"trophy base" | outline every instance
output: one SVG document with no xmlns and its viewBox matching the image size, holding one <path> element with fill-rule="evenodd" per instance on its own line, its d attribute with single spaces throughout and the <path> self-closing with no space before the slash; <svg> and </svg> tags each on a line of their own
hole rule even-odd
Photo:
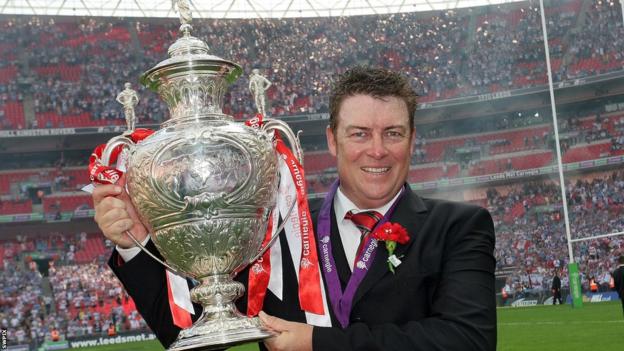
<svg viewBox="0 0 624 351">
<path fill-rule="evenodd" d="M 262 327 L 258 317 L 250 318 L 243 316 L 237 316 L 233 318 L 214 320 L 204 322 L 201 320 L 190 328 L 181 331 L 177 339 L 168 349 L 168 351 L 177 351 L 188 350 L 203 351 L 223 349 L 245 343 L 259 341 L 274 335 Z"/>
</svg>

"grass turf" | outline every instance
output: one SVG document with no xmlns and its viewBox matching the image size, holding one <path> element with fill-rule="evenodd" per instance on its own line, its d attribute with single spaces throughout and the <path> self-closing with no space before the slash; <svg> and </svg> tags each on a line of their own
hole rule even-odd
<svg viewBox="0 0 624 351">
<path fill-rule="evenodd" d="M 498 309 L 498 351 L 530 350 L 563 350 L 567 351 L 614 350 L 624 350 L 624 320 L 621 303 L 618 299 L 617 301 L 597 303 L 585 303 L 581 309 L 573 309 L 570 305 L 542 306 L 515 308 L 508 307 Z"/>
<path fill-rule="evenodd" d="M 498 351 L 550 350 L 583 351 L 595 350 L 608 351 L 624 350 L 624 319 L 620 301 L 599 303 L 585 303 L 581 309 L 573 309 L 568 305 L 524 307 L 516 308 L 507 307 L 497 309 L 498 321 Z M 91 351 L 115 351 L 119 350 L 130 351 L 164 350 L 157 341 L 148 341 L 115 345 L 103 346 L 81 349 Z M 256 343 L 229 349 L 231 351 L 254 351 L 258 350 Z"/>
<path fill-rule="evenodd" d="M 80 348 L 80 350 L 89 351 L 161 351 L 165 350 L 157 340 L 152 340 L 148 341 L 134 342 L 129 343 L 113 345 L 98 346 L 86 348 Z M 228 349 L 228 351 L 257 351 L 258 349 L 257 344 L 247 344 Z"/>
</svg>

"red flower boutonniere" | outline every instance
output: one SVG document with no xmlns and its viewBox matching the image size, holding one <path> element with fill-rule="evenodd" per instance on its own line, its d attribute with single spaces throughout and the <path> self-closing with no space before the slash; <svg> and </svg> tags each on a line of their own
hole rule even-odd
<svg viewBox="0 0 624 351">
<path fill-rule="evenodd" d="M 372 237 L 380 241 L 384 241 L 389 256 L 388 261 L 389 268 L 392 273 L 394 273 L 394 268 L 401 264 L 400 259 L 395 256 L 394 253 L 397 243 L 404 244 L 409 241 L 409 235 L 404 227 L 397 223 L 386 222 L 380 226 L 372 233 Z"/>
</svg>

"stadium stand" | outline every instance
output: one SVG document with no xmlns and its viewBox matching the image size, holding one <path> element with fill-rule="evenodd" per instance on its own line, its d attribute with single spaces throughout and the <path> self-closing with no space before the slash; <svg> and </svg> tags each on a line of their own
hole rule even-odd
<svg viewBox="0 0 624 351">
<path fill-rule="evenodd" d="M 327 93 L 336 74 L 357 63 L 399 68 L 411 76 L 423 103 L 542 86 L 547 82 L 539 11 L 534 2 L 493 6 L 479 12 L 467 9 L 440 12 L 325 18 L 226 20 L 196 20 L 194 34 L 208 42 L 213 53 L 242 64 L 246 72 L 226 96 L 224 110 L 239 120 L 253 115 L 252 99 L 247 89 L 249 70 L 259 68 L 274 84 L 268 92 L 272 116 L 287 117 L 328 111 Z M 166 49 L 178 35 L 176 22 L 153 19 L 68 18 L 0 16 L 0 129 L 9 130 L 79 127 L 125 126 L 121 108 L 114 98 L 126 81 L 134 82 L 141 73 L 166 57 Z M 43 342 L 55 326 L 65 338 L 102 334 L 111 322 L 121 331 L 146 329 L 145 323 L 103 262 L 111 249 L 99 233 L 52 232 L 43 237 L 0 238 L 0 280 L 4 283 L 0 297 L 0 323 L 14 343 Z M 568 260 L 560 190 L 556 182 L 541 179 L 517 184 L 497 184 L 457 191 L 466 200 L 489 209 L 495 221 L 497 269 L 510 271 L 507 279 L 516 297 L 529 291 L 548 291 L 553 272 L 566 266 Z M 476 118 L 471 132 L 451 129 L 452 119 L 437 127 L 417 128 L 416 152 L 409 173 L 409 182 L 416 183 L 539 168 L 556 162 L 550 115 L 517 114 L 502 117 L 493 124 Z M 620 8 L 605 2 L 547 1 L 549 41 L 555 83 L 621 71 L 624 61 L 624 33 Z M 0 216 L 39 213 L 53 217 L 61 213 L 92 209 L 91 196 L 77 191 L 88 182 L 85 160 L 61 166 L 44 165 L 0 171 Z M 577 238 L 624 230 L 624 171 L 607 171 L 576 176 L 566 182 L 572 233 Z M 567 112 L 560 116 L 559 123 L 564 164 L 624 154 L 624 117 L 623 113 Z M 582 266 L 582 283 L 586 289 L 589 277 L 604 277 L 615 265 L 613 252 L 624 252 L 622 236 L 573 243 L 576 259 Z M 335 161 L 324 148 L 313 144 L 305 155 L 306 175 L 311 195 L 323 193 L 335 177 Z M 136 109 L 142 124 L 159 123 L 168 117 L 167 109 L 157 96 L 134 84 L 142 99 Z M 48 277 L 41 274 L 33 259 L 35 252 L 52 259 Z M 28 184 L 43 189 L 34 198 L 24 191 Z M 26 119 L 28 100 L 32 103 L 34 118 Z M 460 148 L 471 154 L 466 160 Z M 564 273 L 563 284 L 568 287 L 568 278 Z M 19 88 L 26 81 L 29 89 Z"/>
<path fill-rule="evenodd" d="M 468 11 L 449 11 L 425 15 L 414 13 L 359 17 L 268 20 L 200 21 L 195 27 L 195 34 L 208 42 L 215 53 L 235 60 L 248 70 L 258 66 L 274 85 L 268 93 L 273 105 L 271 115 L 277 116 L 328 111 L 325 93 L 329 90 L 331 78 L 344 67 L 359 62 L 403 68 L 410 76 L 423 78 L 413 80 L 424 102 L 546 84 L 541 27 L 538 8 L 529 3 L 496 8 L 475 17 Z M 142 20 L 134 24 L 114 19 L 86 19 L 76 22 L 39 18 L 34 22 L 18 17 L 4 17 L 0 24 L 6 30 L 1 35 L 2 42 L 10 43 L 19 31 L 29 33 L 22 40 L 29 42 L 29 65 L 20 73 L 32 77 L 37 117 L 36 127 L 79 127 L 89 125 L 123 124 L 121 109 L 113 99 L 125 81 L 135 82 L 141 72 L 165 57 L 165 49 L 177 36 L 177 24 L 162 24 L 156 20 Z M 614 7 L 594 4 L 587 9 L 585 21 L 579 24 L 580 0 L 548 2 L 550 43 L 553 47 L 553 69 L 556 73 L 556 81 L 619 70 L 624 62 L 620 49 L 623 45 L 621 21 L 616 21 L 618 14 Z M 227 96 L 225 110 L 239 119 L 254 115 L 245 75 Z M 166 109 L 153 94 L 142 91 L 137 113 L 146 122 L 164 120 Z M 18 72 L 15 66 L 0 68 L 0 85 L 14 79 Z M 0 57 L 9 60 L 15 56 L 9 45 L 0 48 Z M 11 122 L 11 127 L 28 127 L 20 120 Z M 300 40 L 301 33 L 308 33 L 310 40 Z M 268 49 L 250 52 L 251 46 Z M 607 29 L 599 23 L 615 23 Z M 472 22 L 476 27 L 463 31 Z"/>
<path fill-rule="evenodd" d="M 3 328 L 9 327 L 8 339 L 21 344 L 33 341 L 43 342 L 50 339 L 50 331 L 54 328 L 59 331 L 63 339 L 88 335 L 105 335 L 107 327 L 112 323 L 119 332 L 135 330 L 147 330 L 147 326 L 137 312 L 133 302 L 124 292 L 119 282 L 103 263 L 109 252 L 100 234 L 79 233 L 74 236 L 52 232 L 47 239 L 28 239 L 21 237 L 14 241 L 4 241 L 0 247 L 0 277 L 3 283 L 0 299 L 0 318 Z M 50 276 L 45 276 L 40 273 L 41 267 L 30 258 L 34 252 L 45 253 L 55 253 L 46 270 Z"/>
</svg>

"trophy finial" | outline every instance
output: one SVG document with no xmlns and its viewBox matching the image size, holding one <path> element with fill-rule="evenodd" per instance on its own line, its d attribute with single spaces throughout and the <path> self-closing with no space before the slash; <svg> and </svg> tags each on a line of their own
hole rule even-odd
<svg viewBox="0 0 624 351">
<path fill-rule="evenodd" d="M 173 10 L 178 13 L 181 25 L 179 30 L 182 34 L 180 38 L 177 39 L 175 43 L 170 46 L 168 52 L 171 57 L 192 54 L 208 54 L 209 49 L 206 43 L 199 39 L 192 36 L 190 31 L 194 28 L 191 25 L 192 17 L 189 0 L 171 0 L 172 4 Z"/>
<path fill-rule="evenodd" d="M 242 70 L 240 66 L 232 62 L 210 54 L 208 45 L 202 40 L 191 34 L 191 4 L 189 0 L 168 0 L 173 6 L 173 10 L 180 14 L 180 34 L 176 41 L 170 45 L 167 51 L 169 57 L 157 64 L 141 76 L 140 81 L 145 86 L 159 94 L 169 107 L 171 120 L 178 120 L 188 118 L 196 118 L 200 116 L 214 118 L 230 119 L 233 117 L 223 114 L 222 107 L 227 86 L 242 74 Z"/>
<path fill-rule="evenodd" d="M 139 99 L 136 91 L 132 89 L 131 83 L 127 82 L 124 85 L 124 90 L 117 95 L 116 100 L 118 102 L 123 106 L 124 112 L 125 117 L 127 125 L 127 132 L 133 132 L 135 129 L 136 121 L 136 117 L 134 107 L 139 103 Z"/>
<path fill-rule="evenodd" d="M 268 79 L 261 75 L 258 68 L 253 69 L 249 79 L 249 89 L 253 96 L 256 105 L 257 111 L 265 117 L 267 117 L 266 112 L 266 92 L 272 84 Z"/>
<path fill-rule="evenodd" d="M 175 12 L 176 8 L 179 14 L 181 25 L 180 30 L 185 36 L 189 36 L 192 28 L 191 24 L 192 20 L 192 16 L 188 0 L 172 0 L 172 5 Z"/>
</svg>

